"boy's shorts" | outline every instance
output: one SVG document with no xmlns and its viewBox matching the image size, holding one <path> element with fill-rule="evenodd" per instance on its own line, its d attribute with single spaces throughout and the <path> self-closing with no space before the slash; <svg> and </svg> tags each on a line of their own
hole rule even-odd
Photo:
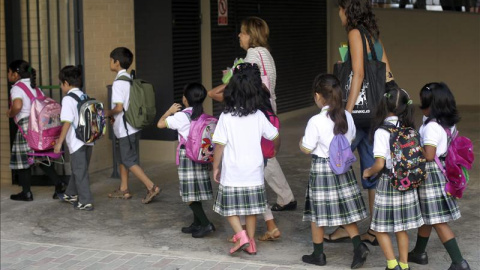
<svg viewBox="0 0 480 270">
<path fill-rule="evenodd" d="M 135 165 L 139 165 L 138 158 L 137 142 L 140 138 L 140 132 L 138 132 L 128 136 L 118 139 L 118 144 L 116 145 L 117 149 L 117 153 L 116 158 L 117 162 L 124 165 L 128 169 Z"/>
</svg>

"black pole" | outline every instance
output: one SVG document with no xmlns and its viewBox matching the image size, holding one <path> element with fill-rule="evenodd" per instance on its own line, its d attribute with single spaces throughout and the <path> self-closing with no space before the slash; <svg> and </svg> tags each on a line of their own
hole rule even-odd
<svg viewBox="0 0 480 270">
<path fill-rule="evenodd" d="M 37 11 L 36 9 L 37 17 L 37 34 L 38 54 L 38 58 L 39 64 L 38 69 L 37 78 L 39 78 L 37 85 L 42 85 L 42 69 L 41 50 L 41 44 L 40 21 L 40 15 L 39 4 L 39 0 L 36 1 L 36 5 Z"/>
<path fill-rule="evenodd" d="M 74 19 L 75 27 L 74 25 L 75 33 L 75 57 L 76 65 L 81 65 L 82 69 L 82 74 L 84 74 L 84 46 L 83 23 L 83 0 L 74 0 Z M 85 77 L 83 75 L 82 78 L 83 89 L 86 93 L 85 81 Z"/>
</svg>

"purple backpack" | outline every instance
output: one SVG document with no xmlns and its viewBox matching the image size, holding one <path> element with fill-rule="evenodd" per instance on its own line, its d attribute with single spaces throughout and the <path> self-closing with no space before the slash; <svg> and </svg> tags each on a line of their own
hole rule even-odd
<svg viewBox="0 0 480 270">
<path fill-rule="evenodd" d="M 445 190 L 447 194 L 456 198 L 461 198 L 469 180 L 469 175 L 467 170 L 470 170 L 474 161 L 473 144 L 469 138 L 462 136 L 458 136 L 458 132 L 456 129 L 453 134 L 452 134 L 449 128 L 445 128 L 449 142 L 445 159 L 445 169 L 443 166 L 438 157 L 439 156 L 435 156 L 435 160 L 438 166 L 446 178 L 447 182 L 445 186 Z"/>
<path fill-rule="evenodd" d="M 346 138 L 343 134 L 336 134 L 332 140 L 329 146 L 329 164 L 331 169 L 336 175 L 340 175 L 345 173 L 350 170 L 351 166 L 356 160 L 356 158 L 352 152 L 350 144 Z"/>
<path fill-rule="evenodd" d="M 191 111 L 184 111 L 187 116 L 191 122 L 188 136 L 186 142 L 183 137 L 180 136 L 179 146 L 185 145 L 186 152 L 186 156 L 193 161 L 197 163 L 207 164 L 213 162 L 213 157 L 215 144 L 212 141 L 213 134 L 217 125 L 218 119 L 210 115 L 204 113 L 199 117 L 195 120 L 191 121 Z"/>
</svg>

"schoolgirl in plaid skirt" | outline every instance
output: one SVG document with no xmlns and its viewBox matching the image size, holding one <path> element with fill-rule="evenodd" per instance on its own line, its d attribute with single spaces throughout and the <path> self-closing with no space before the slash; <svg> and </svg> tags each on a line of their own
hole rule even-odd
<svg viewBox="0 0 480 270">
<path fill-rule="evenodd" d="M 314 250 L 312 254 L 302 256 L 302 262 L 319 265 L 326 265 L 326 257 L 323 251 L 324 227 L 343 225 L 352 240 L 354 254 L 351 269 L 360 268 L 366 260 L 369 250 L 367 246 L 361 241 L 356 223 L 367 217 L 365 205 L 351 166 L 344 174 L 336 175 L 330 167 L 330 155 L 329 151 L 330 145 L 335 135 L 343 135 L 350 144 L 354 138 L 356 130 L 351 114 L 344 109 L 342 103 L 340 83 L 334 75 L 328 74 L 320 74 L 315 79 L 313 85 L 314 99 L 321 112 L 310 119 L 305 130 L 305 134 L 300 142 L 300 150 L 307 154 L 312 154 L 312 159 L 309 180 L 307 186 L 303 221 L 310 221 Z"/>
<path fill-rule="evenodd" d="M 11 151 L 10 168 L 17 177 L 22 188 L 22 192 L 10 196 L 11 200 L 24 201 L 33 201 L 33 196 L 31 189 L 31 171 L 30 167 L 34 162 L 33 158 L 27 155 L 33 152 L 28 145 L 27 141 L 24 136 L 27 132 L 30 113 L 31 103 L 30 99 L 25 91 L 30 91 L 33 96 L 36 96 L 36 71 L 31 67 L 29 63 L 23 60 L 16 60 L 9 64 L 7 78 L 13 85 L 10 91 L 11 105 L 7 112 L 7 117 L 13 118 L 18 127 Z M 53 167 L 45 166 L 41 165 L 40 168 L 55 182 L 55 190 L 59 191 L 63 190 L 65 185 L 55 171 Z M 53 198 L 56 199 L 56 191 Z"/>
<path fill-rule="evenodd" d="M 264 182 L 264 160 L 261 147 L 261 137 L 275 142 L 275 152 L 279 150 L 279 142 L 278 131 L 260 110 L 263 105 L 260 95 L 263 90 L 259 70 L 257 64 L 239 64 L 233 71 L 233 75 L 225 89 L 224 95 L 225 107 L 219 119 L 213 138 L 215 144 L 213 169 L 214 180 L 220 184 L 214 206 L 214 211 L 227 218 L 235 234 L 233 238 L 234 246 L 230 250 L 230 254 L 243 249 L 253 256 L 257 251 L 254 238 L 256 223 L 256 215 L 265 212 L 267 205 Z M 245 215 L 246 231 L 242 228 L 239 215 Z"/>
<path fill-rule="evenodd" d="M 444 160 L 449 143 L 449 139 L 445 129 L 449 129 L 453 134 L 460 119 L 456 106 L 456 102 L 452 93 L 446 84 L 442 83 L 428 83 L 420 91 L 421 108 L 424 115 L 423 120 L 423 124 L 419 131 L 421 138 L 421 142 L 425 150 L 427 177 L 424 183 L 418 187 L 418 194 L 423 218 L 426 224 L 419 228 L 415 248 L 409 253 L 408 257 L 409 261 L 421 264 L 428 264 L 428 258 L 426 247 L 433 227 L 435 230 L 450 256 L 452 262 L 449 269 L 453 270 L 458 269 L 470 269 L 469 265 L 463 257 L 459 248 L 454 234 L 447 222 L 459 219 L 461 215 L 456 199 L 446 193 L 445 188 L 447 180 L 436 163 L 435 158 L 437 155 L 445 168 Z"/>
<path fill-rule="evenodd" d="M 180 111 L 182 105 L 174 103 L 161 118 L 156 126 L 159 128 L 167 128 L 177 130 L 179 135 L 179 143 L 177 151 L 177 161 L 179 180 L 179 190 L 182 201 L 187 203 L 191 209 L 194 215 L 193 223 L 189 226 L 181 228 L 181 232 L 190 234 L 195 238 L 201 238 L 215 231 L 215 227 L 209 220 L 205 213 L 202 205 L 202 201 L 213 199 L 212 185 L 208 168 L 208 164 L 204 164 L 196 163 L 186 156 L 185 144 L 190 131 L 191 121 L 197 120 L 203 113 L 203 108 L 202 104 L 207 94 L 206 90 L 200 83 L 190 83 L 185 86 L 182 101 L 186 109 Z"/>
<path fill-rule="evenodd" d="M 400 191 L 396 189 L 390 184 L 390 180 L 386 173 L 382 173 L 385 168 L 392 169 L 392 161 L 390 149 L 390 133 L 386 130 L 380 128 L 384 123 L 388 122 L 394 125 L 414 128 L 413 115 L 413 108 L 411 99 L 406 91 L 397 87 L 392 87 L 386 91 L 377 108 L 377 112 L 372 127 L 375 131 L 374 136 L 374 147 L 373 152 L 375 157 L 375 161 L 374 165 L 363 172 L 363 177 L 366 179 L 378 174 L 382 174 L 377 185 L 376 189 L 374 205 L 372 216 L 371 229 L 375 231 L 378 241 L 387 260 L 387 269 L 409 269 L 408 264 L 408 235 L 406 230 L 418 228 L 423 225 L 423 221 L 420 208 L 420 204 L 418 199 L 417 190 L 413 189 L 405 191 Z M 394 253 L 390 237 L 388 233 L 394 232 L 397 239 L 399 250 L 399 260 L 397 261 Z"/>
</svg>

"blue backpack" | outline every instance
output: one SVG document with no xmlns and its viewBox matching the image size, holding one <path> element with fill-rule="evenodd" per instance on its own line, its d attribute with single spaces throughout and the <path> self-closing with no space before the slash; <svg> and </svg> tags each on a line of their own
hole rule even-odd
<svg viewBox="0 0 480 270">
<path fill-rule="evenodd" d="M 329 164 L 331 169 L 336 175 L 340 175 L 346 173 L 349 169 L 350 171 L 351 165 L 357 160 L 353 153 L 349 142 L 343 134 L 338 134 L 334 136 L 334 137 L 329 146 Z"/>
</svg>

